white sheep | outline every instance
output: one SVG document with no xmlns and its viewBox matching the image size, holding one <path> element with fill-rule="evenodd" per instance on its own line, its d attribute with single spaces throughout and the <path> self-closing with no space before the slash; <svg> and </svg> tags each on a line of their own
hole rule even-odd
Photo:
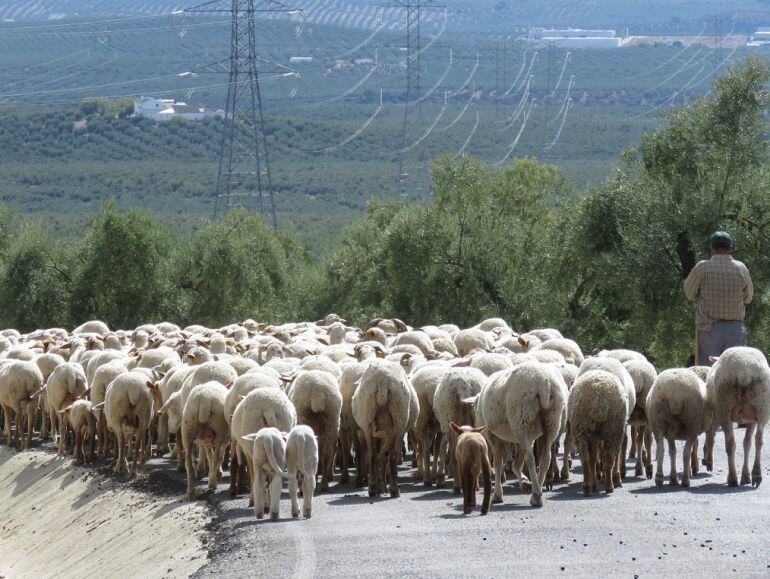
<svg viewBox="0 0 770 579">
<path fill-rule="evenodd" d="M 254 467 L 252 463 L 252 442 L 244 437 L 268 427 L 274 427 L 283 432 L 288 432 L 296 425 L 297 417 L 295 408 L 287 396 L 282 390 L 273 388 L 258 388 L 248 393 L 237 406 L 231 420 L 231 434 L 236 443 L 236 450 L 239 464 L 248 463 L 251 493 L 250 501 L 254 504 Z"/>
<path fill-rule="evenodd" d="M 64 456 L 67 433 L 67 414 L 57 414 L 86 392 L 87 386 L 86 375 L 80 364 L 68 362 L 57 367 L 50 375 L 45 386 L 45 394 L 50 413 L 52 435 L 56 436 L 56 425 L 59 424 L 59 437 L 58 456 Z"/>
<path fill-rule="evenodd" d="M 104 409 L 108 428 L 113 432 L 117 439 L 118 445 L 118 456 L 114 470 L 115 474 L 127 473 L 136 474 L 139 455 L 143 453 L 146 442 L 146 435 L 152 416 L 154 395 L 150 390 L 157 389 L 152 382 L 148 381 L 145 373 L 133 372 L 118 375 L 112 382 L 105 395 Z M 136 439 L 134 448 L 131 468 L 129 472 L 127 457 L 127 446 L 135 434 Z"/>
<path fill-rule="evenodd" d="M 449 423 L 453 422 L 459 426 L 474 425 L 475 418 L 472 404 L 463 403 L 463 400 L 474 397 L 480 392 L 486 381 L 486 375 L 476 368 L 450 368 L 443 374 L 442 378 L 435 391 L 432 407 L 441 432 L 441 437 L 437 460 L 438 464 L 435 483 L 437 487 L 442 488 L 445 483 L 445 474 L 448 469 L 446 464 L 447 458 L 454 470 L 453 479 L 453 489 L 455 493 L 461 492 L 459 472 L 454 459 L 457 439 Z"/>
<path fill-rule="evenodd" d="M 413 390 L 401 365 L 384 361 L 371 362 L 362 375 L 360 383 L 352 398 L 352 412 L 357 424 L 363 433 L 368 467 L 369 496 L 377 496 L 383 492 L 385 484 L 383 475 L 386 471 L 389 476 L 389 488 L 391 497 L 398 497 L 400 493 L 397 477 L 398 458 L 402 442 L 410 421 L 410 410 Z"/>
<path fill-rule="evenodd" d="M 286 444 L 286 469 L 289 476 L 288 482 L 292 516 L 296 519 L 299 515 L 299 510 L 297 498 L 297 474 L 302 475 L 302 484 L 303 502 L 302 513 L 305 518 L 310 518 L 312 513 L 312 499 L 314 494 L 316 477 L 319 463 L 318 444 L 313 430 L 308 425 L 297 425 L 290 431 Z"/>
<path fill-rule="evenodd" d="M 482 371 L 486 376 L 490 376 L 495 373 L 502 370 L 513 368 L 513 363 L 508 355 L 497 353 L 484 353 L 471 356 L 470 367 Z"/>
<path fill-rule="evenodd" d="M 449 366 L 432 364 L 420 367 L 411 376 L 411 384 L 418 398 L 419 410 L 415 427 L 416 448 L 418 463 L 418 476 L 421 476 L 425 485 L 432 485 L 437 474 L 438 464 L 438 455 L 434 449 L 434 444 L 440 442 L 441 430 L 435 415 L 433 407 L 435 392 L 445 373 L 449 370 Z M 435 454 L 433 466 L 431 469 L 431 454 Z"/>
<path fill-rule="evenodd" d="M 92 402 L 87 400 L 79 399 L 59 412 L 60 415 L 66 415 L 66 421 L 72 429 L 75 435 L 75 443 L 73 451 L 73 457 L 79 462 L 85 462 L 86 458 L 83 449 L 84 440 L 88 439 L 89 443 L 89 455 L 88 460 L 93 462 L 95 453 L 95 445 L 96 423 L 92 410 Z"/>
<path fill-rule="evenodd" d="M 707 378 L 707 393 L 710 404 L 715 413 L 714 427 L 709 430 L 713 447 L 713 429 L 720 425 L 724 431 L 729 473 L 727 482 L 729 486 L 738 486 L 738 481 L 735 463 L 735 442 L 732 422 L 747 423 L 744 441 L 744 459 L 740 483 L 758 487 L 762 481 L 761 456 L 764 428 L 770 418 L 770 369 L 763 353 L 756 349 L 747 347 L 734 347 L 726 350 L 717 360 Z M 756 427 L 754 464 L 750 474 L 748 467 L 751 439 Z"/>
<path fill-rule="evenodd" d="M 225 418 L 224 402 L 228 391 L 226 387 L 219 383 L 214 381 L 195 386 L 191 391 L 183 410 L 182 427 L 182 437 L 185 450 L 185 463 L 187 478 L 187 497 L 189 501 L 195 500 L 192 448 L 194 442 L 204 449 L 209 467 L 208 489 L 216 490 L 218 482 L 219 466 L 222 462 L 225 445 L 229 436 L 229 425 Z"/>
<path fill-rule="evenodd" d="M 528 361 L 513 368 L 496 373 L 490 377 L 475 401 L 477 424 L 486 425 L 492 437 L 495 466 L 495 481 L 494 502 L 502 502 L 503 453 L 501 441 L 513 442 L 516 448 L 516 459 L 513 467 L 524 492 L 531 490 L 530 505 L 537 507 L 543 506 L 542 489 L 550 472 L 550 455 L 553 444 L 562 429 L 563 413 L 567 400 L 568 391 L 562 376 L 554 366 L 534 361 Z M 533 446 L 541 437 L 539 466 L 536 470 Z M 532 479 L 531 484 L 521 472 L 525 462 Z"/>
<path fill-rule="evenodd" d="M 615 486 L 620 486 L 620 475 L 616 468 L 616 463 L 621 459 L 620 454 L 628 413 L 628 404 L 627 389 L 617 375 L 605 370 L 600 369 L 581 372 L 569 392 L 568 409 L 568 422 L 573 443 L 579 450 L 583 472 L 582 492 L 587 497 L 598 488 L 597 465 L 600 459 L 603 467 L 603 477 L 606 493 L 612 493 Z"/>
<path fill-rule="evenodd" d="M 99 442 L 99 453 L 102 458 L 107 457 L 108 447 L 108 431 L 102 403 L 104 402 L 107 389 L 113 380 L 119 375 L 128 372 L 127 368 L 123 362 L 119 360 L 115 360 L 101 366 L 95 371 L 93 379 L 88 390 L 90 399 L 92 404 L 92 410 L 96 423 L 97 434 Z"/>
<path fill-rule="evenodd" d="M 537 346 L 536 350 L 552 350 L 560 353 L 563 357 L 566 363 L 572 364 L 578 366 L 582 364 L 584 360 L 584 356 L 580 348 L 577 343 L 570 339 L 562 338 L 552 338 L 542 342 Z"/>
<path fill-rule="evenodd" d="M 492 339 L 488 333 L 478 328 L 470 328 L 459 331 L 453 335 L 453 341 L 459 355 L 463 357 L 475 351 L 490 351 L 494 346 Z"/>
<path fill-rule="evenodd" d="M 321 370 L 301 370 L 296 376 L 288 393 L 289 398 L 295 406 L 298 423 L 310 426 L 318 437 L 319 455 L 319 463 L 321 471 L 321 478 L 319 489 L 323 491 L 328 489 L 333 476 L 335 452 L 337 441 L 339 435 L 342 398 L 336 377 L 328 372 Z"/>
<path fill-rule="evenodd" d="M 107 324 L 101 321 L 94 320 L 83 323 L 72 331 L 73 334 L 93 334 L 104 335 L 110 332 L 110 330 Z"/>
<path fill-rule="evenodd" d="M 649 392 L 646 404 L 648 425 L 656 442 L 656 452 L 657 468 L 654 482 L 659 489 L 663 486 L 664 437 L 668 442 L 671 466 L 669 479 L 671 485 L 679 485 L 676 467 L 676 440 L 684 440 L 682 486 L 689 487 L 691 474 L 697 474 L 697 438 L 710 423 L 710 414 L 707 406 L 705 385 L 692 371 L 682 368 L 664 370 L 655 380 Z"/>
<path fill-rule="evenodd" d="M 18 360 L 10 360 L 0 365 L 0 404 L 4 415 L 6 444 L 10 445 L 18 441 L 24 422 L 26 422 L 27 430 L 25 437 L 22 443 L 22 449 L 28 448 L 32 438 L 34 415 L 39 403 L 39 394 L 43 387 L 43 376 L 37 365 L 33 362 Z M 14 438 L 12 438 L 11 423 L 11 412 L 15 413 L 15 425 Z"/>
<path fill-rule="evenodd" d="M 255 469 L 253 478 L 252 493 L 254 500 L 254 511 L 257 519 L 262 519 L 265 511 L 269 511 L 271 520 L 277 520 L 279 515 L 279 503 L 283 478 L 289 476 L 284 472 L 286 461 L 286 443 L 279 430 L 273 427 L 265 427 L 256 432 L 241 436 L 242 440 L 252 445 L 252 453 L 249 467 Z M 266 479 L 270 482 L 266 488 Z M 269 504 L 269 509 L 264 508 Z"/>
<path fill-rule="evenodd" d="M 652 364 L 645 360 L 637 359 L 632 359 L 622 363 L 631 376 L 635 386 L 636 404 L 629 417 L 629 422 L 631 426 L 631 449 L 629 453 L 629 458 L 636 458 L 635 469 L 635 476 L 641 476 L 645 470 L 648 479 L 652 478 L 651 445 L 651 433 L 647 426 L 646 400 L 657 376 L 657 372 Z"/>
<path fill-rule="evenodd" d="M 349 471 L 351 452 L 355 453 L 357 473 L 356 484 L 362 485 L 366 483 L 366 471 L 363 444 L 363 437 L 353 415 L 352 408 L 352 399 L 366 367 L 371 363 L 371 358 L 368 361 L 346 365 L 342 368 L 342 372 L 339 381 L 339 388 L 342 400 L 339 435 L 340 469 L 340 484 L 347 484 L 349 480 Z M 366 350 L 371 352 L 373 357 L 375 350 Z"/>
</svg>

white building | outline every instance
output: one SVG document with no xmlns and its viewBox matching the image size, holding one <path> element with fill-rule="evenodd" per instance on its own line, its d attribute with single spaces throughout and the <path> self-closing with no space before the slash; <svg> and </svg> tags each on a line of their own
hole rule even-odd
<svg viewBox="0 0 770 579">
<path fill-rule="evenodd" d="M 534 28 L 529 30 L 528 38 L 531 40 L 547 37 L 554 38 L 616 38 L 616 31 L 607 29 L 556 29 Z"/>
<path fill-rule="evenodd" d="M 134 101 L 134 115 L 137 117 L 145 117 L 153 120 L 162 122 L 177 118 L 182 118 L 195 121 L 214 116 L 224 116 L 224 112 L 220 110 L 216 111 L 206 111 L 202 105 L 182 102 L 178 102 L 172 99 L 158 99 L 151 97 L 142 97 Z"/>
<path fill-rule="evenodd" d="M 617 36 L 615 30 L 555 29 L 533 28 L 528 31 L 528 40 L 533 43 L 552 43 L 559 48 L 619 48 L 623 43 L 623 39 Z"/>
</svg>

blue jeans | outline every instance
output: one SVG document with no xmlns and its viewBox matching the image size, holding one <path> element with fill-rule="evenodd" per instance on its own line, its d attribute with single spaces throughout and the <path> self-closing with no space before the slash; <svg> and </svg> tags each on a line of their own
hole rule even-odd
<svg viewBox="0 0 770 579">
<path fill-rule="evenodd" d="M 718 357 L 727 349 L 731 347 L 742 346 L 746 346 L 747 340 L 747 332 L 743 321 L 720 321 L 713 324 L 709 331 L 698 330 L 698 365 L 707 366 L 713 365 L 709 360 L 710 356 Z"/>
</svg>

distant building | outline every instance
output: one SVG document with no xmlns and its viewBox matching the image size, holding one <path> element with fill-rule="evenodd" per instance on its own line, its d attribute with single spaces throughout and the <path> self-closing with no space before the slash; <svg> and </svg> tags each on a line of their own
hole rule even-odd
<svg viewBox="0 0 770 579">
<path fill-rule="evenodd" d="M 202 105 L 182 102 L 178 102 L 173 99 L 159 99 L 151 97 L 142 97 L 134 101 L 134 116 L 139 117 L 144 117 L 161 122 L 171 120 L 175 118 L 182 118 L 195 121 L 214 116 L 224 116 L 224 111 L 220 110 L 214 111 L 207 111 Z"/>
<path fill-rule="evenodd" d="M 759 27 L 752 37 L 751 37 L 747 43 L 747 47 L 765 47 L 770 46 L 770 27 Z"/>
<path fill-rule="evenodd" d="M 535 43 L 547 43 L 552 42 L 556 47 L 563 48 L 619 48 L 623 43 L 623 39 L 617 36 L 615 30 L 600 30 L 596 29 L 592 30 L 574 29 L 555 29 L 533 28 L 528 31 L 528 41 Z"/>
<path fill-rule="evenodd" d="M 307 56 L 293 56 L 291 57 L 290 58 L 290 64 L 308 64 L 313 62 L 313 57 Z"/>
</svg>

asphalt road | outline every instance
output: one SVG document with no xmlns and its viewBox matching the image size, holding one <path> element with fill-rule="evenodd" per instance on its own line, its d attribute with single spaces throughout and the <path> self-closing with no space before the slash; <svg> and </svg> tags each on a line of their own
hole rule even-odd
<svg viewBox="0 0 770 579">
<path fill-rule="evenodd" d="M 225 492 L 226 476 L 219 492 L 208 498 L 218 512 L 209 563 L 197 573 L 199 577 L 507 577 L 524 572 L 549 577 L 646 577 L 719 576 L 770 577 L 770 447 L 767 432 L 762 459 L 765 483 L 756 490 L 748 486 L 730 489 L 726 484 L 726 459 L 722 434 L 717 435 L 714 472 L 697 474 L 689 489 L 668 486 L 668 456 L 663 464 L 667 483 L 659 491 L 651 480 L 631 476 L 610 496 L 602 492 L 589 498 L 582 497 L 580 462 L 574 461 L 571 480 L 544 494 L 544 507 L 535 510 L 512 479 L 504 484 L 504 504 L 494 504 L 487 516 L 462 514 L 461 499 L 450 490 L 425 487 L 414 479 L 414 470 L 405 467 L 400 471 L 401 497 L 370 499 L 365 488 L 333 484 L 329 492 L 314 497 L 312 519 L 291 519 L 288 496 L 284 490 L 280 521 L 257 520 L 243 495 L 232 500 Z M 743 431 L 736 431 L 738 469 L 741 464 Z"/>
</svg>

